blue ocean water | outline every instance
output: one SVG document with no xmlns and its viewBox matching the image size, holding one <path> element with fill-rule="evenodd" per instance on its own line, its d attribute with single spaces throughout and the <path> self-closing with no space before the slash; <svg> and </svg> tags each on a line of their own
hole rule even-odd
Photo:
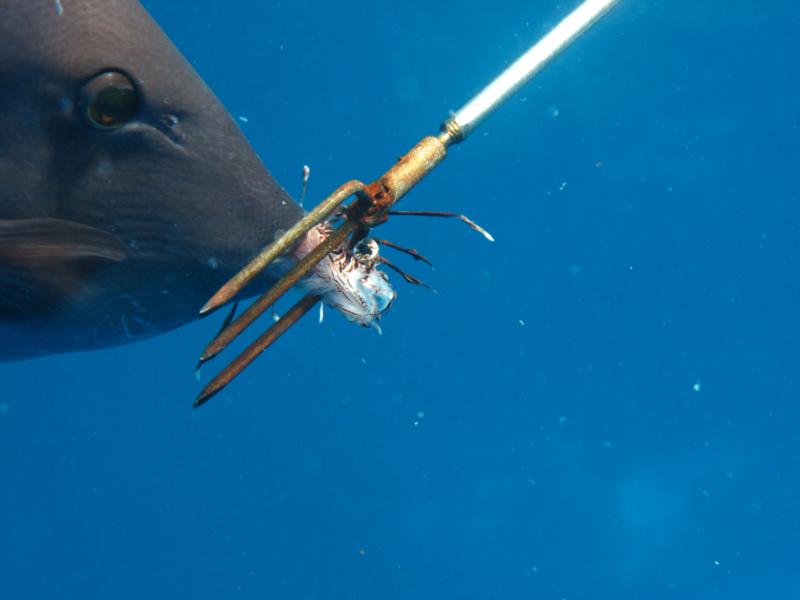
<svg viewBox="0 0 800 600">
<path fill-rule="evenodd" d="M 622 0 L 614 11 L 563 54 L 403 201 L 404 208 L 464 211 L 498 238 L 493 245 L 454 221 L 395 219 L 380 234 L 421 250 L 435 262 L 436 270 L 395 258 L 437 289 L 412 288 L 393 276 L 400 295 L 377 336 L 329 311 L 322 327 L 310 316 L 221 395 L 196 412 L 190 405 L 200 386 L 192 372 L 198 352 L 220 324 L 214 318 L 130 347 L 0 365 L 0 599 L 279 598 L 290 600 L 457 599 L 800 598 L 799 322 L 798 83 L 800 7 L 795 2 Z M 149 0 L 147 8 L 226 104 L 274 175 L 298 197 L 302 164 L 312 166 L 309 200 L 319 199 L 348 178 L 374 178 L 570 10 L 576 2 L 292 2 Z"/>
</svg>

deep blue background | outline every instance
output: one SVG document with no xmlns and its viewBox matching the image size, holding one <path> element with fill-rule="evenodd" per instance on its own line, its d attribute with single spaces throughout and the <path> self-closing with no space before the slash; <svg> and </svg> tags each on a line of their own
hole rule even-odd
<svg viewBox="0 0 800 600">
<path fill-rule="evenodd" d="M 674 2 L 625 0 L 462 146 L 403 203 L 408 208 L 464 211 L 498 238 L 492 245 L 456 222 L 394 221 L 381 234 L 421 249 L 436 262 L 436 271 L 407 265 L 437 288 L 438 295 L 394 281 L 401 294 L 378 336 L 331 313 L 322 327 L 309 317 L 225 393 L 198 412 L 190 408 L 199 385 L 191 372 L 197 353 L 219 324 L 212 319 L 128 348 L 0 365 L 0 599 L 139 599 L 143 598 L 422 599 L 800 598 L 799 321 L 798 93 L 800 8 L 794 0 Z M 312 166 L 311 197 L 318 199 L 347 178 L 372 179 L 566 13 L 576 3 L 466 0 L 455 2 L 307 2 L 149 0 L 147 7 L 231 110 L 272 172 L 296 196 L 303 163 Z"/>
</svg>

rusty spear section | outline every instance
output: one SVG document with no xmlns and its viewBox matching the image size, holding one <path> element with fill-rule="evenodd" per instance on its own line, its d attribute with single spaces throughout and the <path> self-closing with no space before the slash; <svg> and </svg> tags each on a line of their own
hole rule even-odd
<svg viewBox="0 0 800 600">
<path fill-rule="evenodd" d="M 367 186 L 364 192 L 366 203 L 358 202 L 353 205 L 351 219 L 359 221 L 365 228 L 372 228 L 386 221 L 388 217 L 388 211 L 422 179 L 444 160 L 448 149 L 445 141 L 452 139 L 448 136 L 443 139 L 433 136 L 427 136 L 414 146 L 410 151 L 400 158 L 396 164 L 377 180 Z"/>
</svg>

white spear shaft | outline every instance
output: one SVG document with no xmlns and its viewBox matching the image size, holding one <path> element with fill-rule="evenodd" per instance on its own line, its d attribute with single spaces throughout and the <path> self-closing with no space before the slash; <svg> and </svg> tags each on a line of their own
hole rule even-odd
<svg viewBox="0 0 800 600">
<path fill-rule="evenodd" d="M 449 118 L 442 127 L 450 131 L 454 142 L 463 140 L 489 115 L 535 75 L 555 56 L 584 32 L 615 5 L 618 0 L 586 0 L 580 5 L 489 84 Z"/>
</svg>

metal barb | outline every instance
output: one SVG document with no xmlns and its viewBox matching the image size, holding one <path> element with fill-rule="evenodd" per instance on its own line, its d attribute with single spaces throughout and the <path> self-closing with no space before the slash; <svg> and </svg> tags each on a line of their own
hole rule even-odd
<svg viewBox="0 0 800 600">
<path fill-rule="evenodd" d="M 258 338 L 252 343 L 235 359 L 212 380 L 198 395 L 194 402 L 194 407 L 197 408 L 221 391 L 253 361 L 258 356 L 268 348 L 284 333 L 317 304 L 320 300 L 320 295 L 310 294 L 305 296 L 284 314 L 279 320 L 275 322 Z"/>
<path fill-rule="evenodd" d="M 239 302 L 234 302 L 224 320 L 217 333 L 217 337 L 230 326 L 236 314 Z M 203 362 L 200 358 L 197 363 L 195 369 L 195 374 L 199 377 L 200 370 L 202 366 Z"/>
</svg>

